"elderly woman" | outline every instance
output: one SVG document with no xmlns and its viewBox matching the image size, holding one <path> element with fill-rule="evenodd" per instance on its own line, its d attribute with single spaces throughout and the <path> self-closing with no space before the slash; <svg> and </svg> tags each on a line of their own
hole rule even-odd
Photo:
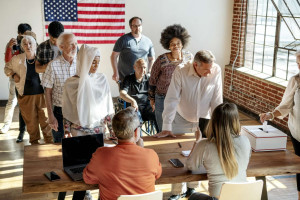
<svg viewBox="0 0 300 200">
<path fill-rule="evenodd" d="M 40 83 L 40 79 L 38 74 L 35 70 L 35 56 L 37 44 L 34 38 L 28 35 L 24 35 L 21 42 L 21 46 L 25 53 L 23 53 L 13 57 L 5 66 L 5 73 L 8 77 L 12 77 L 14 79 L 18 93 L 18 97 L 17 97 L 22 116 L 27 126 L 27 131 L 30 136 L 30 144 L 38 144 L 38 140 L 40 139 L 40 132 L 39 128 L 41 128 L 44 138 L 45 143 L 52 143 L 52 138 L 51 129 L 47 122 L 48 119 L 46 113 L 46 105 L 44 95 L 44 91 Z"/>
<path fill-rule="evenodd" d="M 187 44 L 189 40 L 190 36 L 185 28 L 180 25 L 175 24 L 167 27 L 161 34 L 160 42 L 165 49 L 170 51 L 159 56 L 153 65 L 149 82 L 149 94 L 150 102 L 152 107 L 155 112 L 156 120 L 159 128 L 159 132 L 163 131 L 162 130 L 162 113 L 164 109 L 164 101 L 168 88 L 170 84 L 173 72 L 178 65 L 193 61 L 193 56 L 190 52 L 182 50 Z"/>
<path fill-rule="evenodd" d="M 66 80 L 64 87 L 62 110 L 64 118 L 64 123 L 65 135 L 72 136 L 79 136 L 89 134 L 94 134 L 101 133 L 105 134 L 107 125 L 110 132 L 112 132 L 111 120 L 114 114 L 113 104 L 109 84 L 104 74 L 96 72 L 98 68 L 100 60 L 100 51 L 96 48 L 85 45 L 82 45 L 77 56 L 77 71 L 76 75 Z"/>
<path fill-rule="evenodd" d="M 281 102 L 278 107 L 275 108 L 272 112 L 264 113 L 261 114 L 260 117 L 261 122 L 264 122 L 266 120 L 271 120 L 271 121 L 276 117 L 282 119 L 289 114 L 288 126 L 290 130 L 291 134 L 291 139 L 293 144 L 294 150 L 296 155 L 300 156 L 300 100 L 300 73 L 298 73 L 290 79 L 287 86 Z M 300 174 L 296 174 L 297 185 L 298 193 L 298 197 L 300 200 Z M 296 61 L 299 69 L 300 71 L 300 51 L 299 49 L 296 53 Z"/>
</svg>

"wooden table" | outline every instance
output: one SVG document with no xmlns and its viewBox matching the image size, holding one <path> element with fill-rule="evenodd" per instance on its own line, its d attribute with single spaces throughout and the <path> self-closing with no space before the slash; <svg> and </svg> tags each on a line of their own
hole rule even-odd
<svg viewBox="0 0 300 200">
<path fill-rule="evenodd" d="M 98 189 L 98 185 L 88 185 L 83 182 L 75 182 L 71 180 L 63 170 L 62 163 L 62 154 L 61 145 L 50 144 L 48 145 L 40 145 L 26 146 L 24 152 L 23 193 L 42 193 L 83 190 Z M 164 184 L 186 182 L 203 180 L 207 180 L 206 174 L 192 174 L 185 168 L 175 168 L 167 161 L 172 158 L 179 158 L 184 164 L 187 158 L 181 155 L 181 150 L 190 150 L 195 139 L 191 133 L 174 138 L 164 138 L 158 139 L 148 136 L 144 138 L 145 147 L 153 149 L 158 153 L 163 170 L 162 175 L 156 182 L 156 184 Z M 300 173 L 300 158 L 289 150 L 284 151 L 270 152 L 252 152 L 251 160 L 250 161 L 247 172 L 247 176 L 252 177 L 263 177 L 269 175 L 291 174 Z M 42 174 L 49 171 L 54 171 L 61 177 L 61 181 L 51 182 Z M 288 142 L 288 146 L 290 147 L 292 143 Z M 266 195 L 263 199 L 267 199 Z"/>
</svg>

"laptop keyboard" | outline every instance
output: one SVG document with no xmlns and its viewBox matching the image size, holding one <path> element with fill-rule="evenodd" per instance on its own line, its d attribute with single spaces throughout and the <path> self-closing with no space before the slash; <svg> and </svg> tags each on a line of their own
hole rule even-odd
<svg viewBox="0 0 300 200">
<path fill-rule="evenodd" d="M 82 173 L 84 168 L 86 167 L 79 167 L 77 168 L 71 168 L 70 171 L 76 174 L 78 173 Z"/>
</svg>

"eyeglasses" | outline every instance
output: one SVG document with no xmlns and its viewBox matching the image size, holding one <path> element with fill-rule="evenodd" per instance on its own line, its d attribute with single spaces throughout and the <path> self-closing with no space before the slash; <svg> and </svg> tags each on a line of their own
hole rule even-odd
<svg viewBox="0 0 300 200">
<path fill-rule="evenodd" d="M 137 28 L 141 27 L 143 25 L 131 25 L 132 27 Z"/>
</svg>

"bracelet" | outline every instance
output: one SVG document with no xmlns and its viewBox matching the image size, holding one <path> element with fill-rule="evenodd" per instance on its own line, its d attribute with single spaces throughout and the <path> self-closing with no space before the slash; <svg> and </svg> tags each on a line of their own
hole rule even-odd
<svg viewBox="0 0 300 200">
<path fill-rule="evenodd" d="M 272 118 L 269 120 L 272 121 L 274 120 L 274 116 L 273 112 L 269 112 L 267 113 L 272 115 Z"/>
</svg>

